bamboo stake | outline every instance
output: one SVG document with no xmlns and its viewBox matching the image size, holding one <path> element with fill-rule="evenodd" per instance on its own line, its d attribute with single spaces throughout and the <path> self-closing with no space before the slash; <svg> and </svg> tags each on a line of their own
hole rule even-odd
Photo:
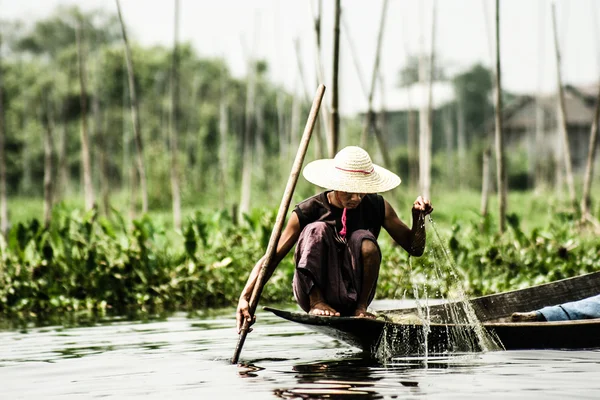
<svg viewBox="0 0 600 400">
<path fill-rule="evenodd" d="M 482 159 L 482 190 L 480 210 L 482 217 L 488 216 L 489 193 L 490 193 L 489 187 L 490 185 L 490 179 L 489 166 L 491 154 L 491 150 L 488 146 L 484 151 Z"/>
<path fill-rule="evenodd" d="M 496 65 L 495 88 L 495 101 L 496 105 L 495 116 L 495 144 L 496 152 L 497 174 L 498 195 L 499 203 L 499 229 L 502 234 L 506 229 L 507 189 L 506 185 L 507 183 L 505 165 L 505 160 L 504 141 L 502 123 L 502 101 L 501 70 L 500 47 L 500 8 L 499 4 L 500 0 L 496 0 L 496 25 L 495 29 L 496 37 Z"/>
<path fill-rule="evenodd" d="M 257 66 L 251 55 L 248 55 L 247 60 L 248 70 L 244 124 L 242 159 L 242 178 L 241 187 L 240 206 L 238 211 L 240 220 L 242 219 L 243 215 L 249 211 L 251 199 L 252 179 L 252 171 L 254 147 L 254 141 L 252 135 L 252 127 L 256 117 L 255 100 Z"/>
<path fill-rule="evenodd" d="M 86 209 L 89 210 L 93 208 L 95 204 L 90 157 L 90 148 L 87 126 L 87 112 L 86 114 L 87 104 L 86 80 L 85 71 L 85 58 L 83 54 L 82 35 L 82 22 L 79 18 L 76 28 L 76 38 L 78 59 L 80 91 L 81 117 L 81 128 L 80 132 L 81 148 L 81 153 L 83 173 L 85 204 Z"/>
<path fill-rule="evenodd" d="M 325 82 L 325 78 L 323 70 L 323 66 L 321 56 L 321 42 L 322 0 L 318 0 L 318 8 L 316 14 L 313 9 L 313 4 L 312 0 L 308 2 L 311 8 L 311 14 L 313 15 L 315 39 L 316 43 L 315 50 L 315 61 L 317 80 L 317 85 L 321 82 Z M 327 147 L 331 142 L 331 136 L 330 127 L 328 123 L 330 111 L 326 101 L 322 105 L 322 110 L 320 113 L 320 119 L 319 123 L 315 128 L 316 136 L 320 141 L 321 137 L 320 133 L 321 129 L 324 131 Z M 330 153 L 330 149 L 328 149 L 328 153 Z M 323 147 L 320 144 L 319 147 Z"/>
<path fill-rule="evenodd" d="M 436 0 L 434 0 L 432 7 L 431 38 L 431 45 L 429 57 L 429 72 L 427 94 L 428 98 L 427 107 L 422 106 L 420 112 L 419 158 L 419 179 L 422 195 L 428 198 L 430 197 L 431 183 L 431 148 L 433 121 L 433 106 L 432 89 L 434 77 L 435 32 L 437 4 Z M 421 55 L 419 70 L 419 76 L 420 80 L 424 85 L 426 68 L 424 59 L 424 55 Z"/>
<path fill-rule="evenodd" d="M 314 99 L 304 131 L 292 168 L 280 206 L 266 252 L 264 261 L 255 284 L 249 305 L 249 312 L 251 316 L 254 316 L 256 309 L 264 284 L 267 268 L 271 261 L 276 251 L 277 245 L 282 231 L 286 216 L 304 159 L 314 126 L 316 122 L 321 103 L 325 90 L 325 86 L 321 84 L 318 88 Z M 248 332 L 249 322 L 245 319 L 244 321 L 231 364 L 237 363 Z"/>
<path fill-rule="evenodd" d="M 299 75 L 302 87 L 304 99 L 303 100 L 308 103 L 309 99 L 307 84 L 305 77 L 301 54 L 300 43 L 297 37 L 294 41 Z M 320 134 L 320 131 L 317 124 L 314 131 L 315 155 L 317 159 L 323 158 L 323 152 Z"/>
<path fill-rule="evenodd" d="M 53 201 L 53 181 L 52 176 L 53 162 L 52 164 L 53 153 L 52 144 L 53 140 L 54 116 L 53 118 L 52 102 L 48 93 L 42 94 L 43 98 L 43 103 L 40 107 L 40 112 L 43 116 L 44 122 L 44 133 L 43 137 L 44 149 L 44 173 L 43 177 L 44 199 L 44 227 L 48 228 L 50 225 L 52 213 Z"/>
<path fill-rule="evenodd" d="M 372 126 L 374 117 L 373 104 L 373 99 L 376 87 L 376 79 L 379 71 L 380 57 L 383 39 L 383 35 L 387 11 L 388 0 L 384 0 L 381 12 L 379 30 L 377 40 L 375 58 L 371 79 L 370 88 L 368 95 L 367 112 L 366 118 L 361 137 L 361 146 L 366 149 L 367 141 L 367 135 Z"/>
<path fill-rule="evenodd" d="M 594 117 L 591 128 L 585 174 L 584 177 L 583 193 L 581 203 L 581 208 L 582 216 L 587 217 L 590 213 L 591 195 L 590 195 L 592 179 L 593 178 L 595 157 L 596 153 L 598 133 L 598 120 L 600 117 L 600 82 L 597 96 Z"/>
<path fill-rule="evenodd" d="M 5 146 L 5 130 L 4 107 L 3 99 L 4 95 L 4 87 L 2 69 L 2 37 L 0 34 L 0 234 L 7 236 L 9 223 L 8 218 L 7 191 L 6 193 L 6 169 Z"/>
<path fill-rule="evenodd" d="M 148 200 L 147 181 L 144 162 L 142 136 L 140 124 L 139 109 L 139 104 L 135 88 L 135 81 L 133 60 L 127 36 L 125 24 L 122 15 L 119 0 L 115 0 L 116 2 L 125 50 L 127 68 L 131 108 L 131 115 L 133 122 L 133 128 L 134 140 L 136 148 L 136 164 L 139 177 L 140 188 L 142 196 L 142 210 L 144 213 L 148 211 Z M 133 197 L 132 202 L 133 205 Z"/>
<path fill-rule="evenodd" d="M 552 5 L 552 17 L 554 36 L 555 51 L 557 74 L 557 78 L 559 101 L 560 116 L 559 123 L 560 124 L 559 128 L 561 135 L 565 168 L 566 172 L 566 177 L 570 200 L 572 205 L 576 206 L 576 196 L 570 149 L 568 137 L 568 130 L 566 108 L 564 92 L 561 73 L 561 59 L 557 32 L 555 2 Z"/>
<path fill-rule="evenodd" d="M 179 90 L 178 68 L 179 64 L 178 49 L 179 13 L 179 0 L 175 0 L 174 21 L 174 29 L 171 76 L 171 83 L 170 87 L 171 93 L 170 124 L 169 135 L 171 166 L 170 171 L 170 175 L 172 198 L 172 206 L 174 227 L 177 231 L 181 231 L 181 198 L 179 178 L 178 151 L 178 136 L 176 116 L 178 110 Z"/>
<path fill-rule="evenodd" d="M 339 42 L 340 30 L 341 0 L 335 0 L 334 17 L 334 29 L 333 60 L 332 87 L 332 95 L 330 123 L 331 125 L 329 143 L 328 142 L 329 157 L 333 158 L 337 150 L 339 139 L 339 124 L 340 122 L 338 106 L 339 102 L 339 84 L 338 80 L 339 76 Z"/>
</svg>

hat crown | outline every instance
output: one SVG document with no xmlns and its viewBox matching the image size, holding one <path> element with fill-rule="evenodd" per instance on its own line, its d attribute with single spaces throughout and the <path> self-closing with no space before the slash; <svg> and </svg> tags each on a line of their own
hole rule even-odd
<svg viewBox="0 0 600 400">
<path fill-rule="evenodd" d="M 348 146 L 338 152 L 334 158 L 334 164 L 335 168 L 346 172 L 353 172 L 370 173 L 374 170 L 372 161 L 368 153 L 362 148 L 355 146 Z"/>
</svg>

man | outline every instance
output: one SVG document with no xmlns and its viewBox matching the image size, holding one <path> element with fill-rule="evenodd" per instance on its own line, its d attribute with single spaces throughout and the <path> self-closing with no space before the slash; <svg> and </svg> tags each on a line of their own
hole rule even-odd
<svg viewBox="0 0 600 400">
<path fill-rule="evenodd" d="M 589 297 L 577 301 L 564 303 L 559 305 L 548 306 L 531 312 L 516 312 L 511 315 L 512 322 L 542 322 L 549 321 L 549 322 L 600 318 L 600 295 Z"/>
<path fill-rule="evenodd" d="M 293 283 L 293 290 L 297 303 L 309 314 L 325 316 L 351 316 L 374 318 L 366 309 L 374 298 L 381 259 L 377 238 L 382 226 L 391 237 L 411 255 L 422 256 L 425 245 L 425 216 L 433 211 L 430 201 L 419 196 L 414 203 L 412 209 L 413 222 L 412 229 L 401 221 L 392 207 L 379 193 L 393 189 L 400 184 L 400 178 L 390 171 L 374 164 L 366 151 L 358 147 L 351 146 L 343 149 L 334 158 L 313 161 L 304 168 L 303 175 L 308 181 L 328 190 L 303 201 L 295 207 L 282 234 L 272 261 L 266 272 L 266 281 L 270 278 L 276 267 L 297 242 L 295 257 L 296 267 Z M 239 333 L 244 319 L 250 322 L 249 303 L 264 258 L 256 263 L 240 296 L 236 318 Z"/>
</svg>

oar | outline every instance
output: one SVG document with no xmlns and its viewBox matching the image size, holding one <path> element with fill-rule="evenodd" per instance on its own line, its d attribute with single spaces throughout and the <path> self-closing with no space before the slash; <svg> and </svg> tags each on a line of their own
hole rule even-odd
<svg viewBox="0 0 600 400">
<path fill-rule="evenodd" d="M 325 90 L 325 86 L 321 84 L 318 88 L 315 96 L 312 105 L 300 144 L 292 168 L 282 200 L 279 209 L 273 230 L 271 234 L 264 260 L 254 286 L 249 305 L 249 311 L 252 321 L 263 287 L 267 268 L 274 256 L 282 230 L 285 219 L 304 159 L 312 133 L 317 118 L 323 95 Z M 250 324 L 245 318 L 244 320 L 232 361 L 232 365 L 238 362 L 239 356 L 247 335 Z"/>
</svg>

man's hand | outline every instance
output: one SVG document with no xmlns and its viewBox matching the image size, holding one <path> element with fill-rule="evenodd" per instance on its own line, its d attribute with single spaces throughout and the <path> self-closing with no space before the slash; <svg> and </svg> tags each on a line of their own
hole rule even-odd
<svg viewBox="0 0 600 400">
<path fill-rule="evenodd" d="M 237 327 L 237 331 L 240 335 L 244 321 L 248 321 L 250 327 L 256 321 L 256 317 L 251 317 L 249 310 L 249 303 L 247 299 L 242 296 L 239 300 L 236 315 Z M 252 328 L 248 328 L 248 333 L 252 331 Z"/>
<path fill-rule="evenodd" d="M 433 211 L 433 207 L 431 205 L 430 200 L 422 197 L 423 196 L 418 196 L 413 205 L 412 209 L 413 217 L 417 217 L 421 215 L 425 216 L 429 214 Z"/>
</svg>

